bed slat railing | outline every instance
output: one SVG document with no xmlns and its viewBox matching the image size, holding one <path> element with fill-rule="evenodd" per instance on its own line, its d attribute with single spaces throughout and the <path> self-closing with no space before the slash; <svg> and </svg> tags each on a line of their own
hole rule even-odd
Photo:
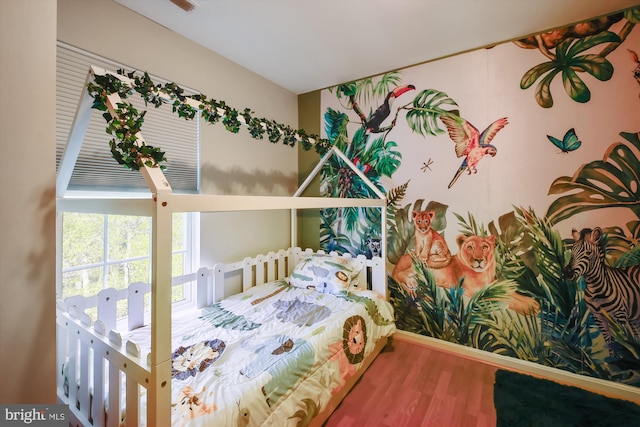
<svg viewBox="0 0 640 427">
<path fill-rule="evenodd" d="M 284 277 L 288 275 L 288 261 L 290 253 L 290 251 L 283 250 L 279 250 L 278 253 L 278 277 Z"/>
<path fill-rule="evenodd" d="M 148 384 L 150 376 L 150 364 L 140 357 L 139 350 L 131 351 L 136 345 L 128 340 L 124 346 L 121 335 L 116 331 L 111 330 L 105 336 L 105 324 L 101 321 L 96 321 L 92 326 L 86 315 L 75 310 L 66 310 L 64 303 L 60 303 L 57 322 L 58 336 L 58 358 L 60 366 L 58 394 L 69 406 L 73 414 L 73 419 L 79 424 L 87 426 L 119 426 L 121 418 L 120 385 L 121 375 L 126 376 L 127 414 L 127 425 L 138 425 L 140 403 L 138 391 Z"/>
<path fill-rule="evenodd" d="M 136 282 L 129 286 L 127 298 L 128 310 L 128 330 L 132 330 L 144 325 L 144 302 L 145 294 L 151 292 L 151 284 Z"/>
<path fill-rule="evenodd" d="M 79 381 L 79 386 L 77 392 L 77 399 L 81 408 L 89 408 L 89 398 L 90 394 L 89 385 L 89 379 L 91 376 L 89 369 L 90 364 L 89 359 L 89 344 L 86 340 L 80 339 L 79 344 L 80 349 L 79 356 L 80 374 L 78 379 Z M 84 375 L 81 373 L 88 373 L 88 375 Z M 91 421 L 91 417 L 89 417 L 89 421 Z"/>
<path fill-rule="evenodd" d="M 265 283 L 265 274 L 266 272 L 265 267 L 269 268 L 267 263 L 267 265 L 264 264 L 268 261 L 269 257 L 261 254 L 256 257 L 255 270 L 255 281 L 248 280 L 249 284 L 251 285 L 255 283 L 257 285 Z M 247 290 L 246 286 L 244 290 Z"/>
<path fill-rule="evenodd" d="M 246 291 L 254 286 L 285 278 L 291 275 L 296 265 L 306 257 L 314 253 L 325 254 L 324 250 L 314 251 L 309 248 L 303 250 L 299 248 L 291 248 L 259 255 L 254 258 L 246 258 L 240 262 L 225 264 L 217 264 L 209 269 L 202 269 L 198 272 L 199 280 L 197 287 L 200 292 L 207 288 L 206 299 L 203 291 L 202 300 L 197 307 L 201 307 L 219 301 L 225 297 L 224 292 L 225 277 L 230 274 L 241 273 L 242 291 Z M 358 276 L 356 288 L 361 289 L 372 289 L 387 299 L 387 288 L 385 266 L 382 259 L 378 257 L 368 259 L 363 255 L 359 255 L 355 258 L 363 267 Z M 352 258 L 351 254 L 343 254 L 347 258 Z M 213 294 L 213 299 L 209 298 L 210 294 Z M 337 255 L 335 251 L 330 255 Z"/>
<path fill-rule="evenodd" d="M 211 304 L 215 299 L 214 290 L 212 286 L 212 283 L 210 271 L 208 268 L 203 267 L 197 270 L 196 289 L 196 308 L 202 308 Z"/>
<path fill-rule="evenodd" d="M 86 313 L 88 309 L 97 308 L 97 319 L 103 322 L 107 330 L 118 329 L 118 303 L 126 300 L 127 304 L 126 312 L 127 322 L 127 330 L 132 330 L 145 324 L 145 296 L 151 292 L 151 283 L 134 282 L 124 289 L 107 288 L 102 290 L 95 296 L 86 297 L 81 295 L 72 296 L 65 299 L 67 310 L 76 310 L 81 313 Z M 193 282 L 198 282 L 198 273 L 191 273 L 185 275 L 177 276 L 172 279 L 172 286 L 180 286 L 186 283 Z M 197 305 L 197 298 L 194 298 L 194 305 Z M 198 289 L 196 285 L 196 293 Z"/>
<path fill-rule="evenodd" d="M 386 271 L 386 266 L 382 258 L 378 257 L 374 257 L 371 261 L 372 273 L 372 289 L 382 296 L 386 301 L 389 297 L 388 292 L 388 288 Z"/>
<path fill-rule="evenodd" d="M 140 412 L 139 403 L 139 386 L 137 382 L 130 379 L 128 375 L 125 380 L 126 386 L 126 426 L 137 427 L 139 424 L 139 416 Z"/>
<path fill-rule="evenodd" d="M 91 414 L 103 414 L 104 389 L 104 367 L 105 363 L 103 355 L 100 354 L 94 350 L 93 367 L 94 376 L 93 377 L 93 397 L 91 403 Z M 104 426 L 104 420 L 102 416 L 97 415 L 92 417 L 92 422 L 95 427 L 100 427 Z"/>
<path fill-rule="evenodd" d="M 241 283 L 243 292 L 254 286 L 284 278 L 290 275 L 296 263 L 296 252 L 294 248 L 290 248 L 258 255 L 254 258 L 248 257 L 239 262 L 225 264 L 221 263 L 215 265 L 211 268 L 204 268 L 198 271 L 198 282 L 197 286 L 199 297 L 198 307 L 202 307 L 208 304 L 219 301 L 225 297 L 224 290 L 225 275 L 241 273 Z M 314 253 L 310 248 L 308 253 Z"/>
<path fill-rule="evenodd" d="M 251 258 L 248 257 L 243 260 L 243 278 L 242 287 L 243 291 L 247 290 L 251 287 L 253 278 L 253 267 L 254 263 Z"/>
<path fill-rule="evenodd" d="M 133 283 L 126 289 L 105 289 L 96 296 L 90 297 L 75 296 L 59 302 L 57 322 L 59 372 L 58 393 L 69 405 L 74 418 L 82 425 L 107 426 L 119 426 L 126 406 L 126 425 L 138 425 L 140 416 L 146 417 L 142 410 L 140 395 L 148 394 L 148 387 L 153 387 L 149 355 L 142 354 L 139 346 L 132 341 L 124 340 L 117 327 L 130 330 L 145 324 L 144 305 L 145 295 L 152 290 L 148 283 Z M 212 268 L 200 268 L 197 273 L 174 278 L 174 286 L 194 281 L 196 292 L 193 304 L 200 308 L 221 300 L 225 295 L 225 283 L 230 276 L 242 274 L 241 284 L 244 291 L 255 285 L 288 277 L 303 258 L 315 252 L 311 249 L 289 248 L 233 263 L 216 265 Z M 361 254 L 355 259 L 364 265 L 358 278 L 358 288 L 364 289 L 369 281 L 373 290 L 386 297 L 386 278 L 384 261 L 379 258 L 368 259 Z M 128 319 L 125 323 L 117 317 L 118 303 L 127 300 Z M 98 318 L 94 323 L 85 311 L 97 308 Z"/>
<path fill-rule="evenodd" d="M 58 302 L 58 318 L 57 322 L 59 379 L 58 395 L 67 401 L 73 414 L 71 425 L 121 426 L 121 395 L 126 396 L 127 425 L 138 425 L 140 414 L 139 390 L 148 387 L 151 369 L 148 357 L 142 355 L 138 344 L 123 339 L 118 329 L 132 330 L 145 324 L 145 295 L 151 292 L 151 284 L 137 282 L 124 289 L 109 288 L 102 290 L 95 297 L 73 296 Z M 172 278 L 173 287 L 192 282 L 198 283 L 198 272 Z M 118 319 L 119 302 L 126 302 L 126 323 Z M 89 313 L 91 309 L 96 311 L 97 319 L 93 323 Z M 127 379 L 122 390 L 120 382 L 123 377 Z"/>
<path fill-rule="evenodd" d="M 117 312 L 118 294 L 118 290 L 113 288 L 102 289 L 98 294 L 98 317 L 105 325 L 107 329 L 116 329 Z"/>
<path fill-rule="evenodd" d="M 242 270 L 242 291 L 256 285 L 287 277 L 292 273 L 296 265 L 305 257 L 314 253 L 313 249 L 288 248 L 290 249 L 258 255 L 254 258 L 246 258 L 240 262 L 227 264 L 217 264 L 212 268 L 200 268 L 197 272 L 173 278 L 173 287 L 195 281 L 195 293 L 194 304 L 198 309 L 224 298 L 224 288 L 214 287 L 213 283 L 220 283 L 225 274 Z M 93 297 L 74 296 L 66 299 L 67 308 L 83 313 L 92 308 L 97 306 L 98 318 L 104 323 L 106 331 L 117 329 L 118 315 L 118 302 L 127 300 L 127 330 L 132 330 L 145 324 L 145 315 L 144 304 L 145 296 L 151 292 L 151 285 L 147 283 L 135 282 L 126 289 L 104 289 Z M 386 267 L 380 258 L 367 259 L 364 255 L 358 255 L 355 259 L 368 268 L 363 268 L 358 275 L 359 288 L 372 279 L 371 288 L 386 298 L 387 294 L 386 274 L 378 274 Z M 323 250 L 315 252 L 324 254 Z M 351 258 L 350 254 L 342 255 Z"/>
<path fill-rule="evenodd" d="M 119 392 L 120 388 L 120 371 L 112 364 L 108 364 L 109 380 L 109 384 L 116 384 L 116 387 L 109 387 L 109 401 L 110 403 L 107 408 L 106 415 L 106 420 L 109 427 L 118 425 L 119 423 L 121 407 L 120 406 Z"/>
</svg>

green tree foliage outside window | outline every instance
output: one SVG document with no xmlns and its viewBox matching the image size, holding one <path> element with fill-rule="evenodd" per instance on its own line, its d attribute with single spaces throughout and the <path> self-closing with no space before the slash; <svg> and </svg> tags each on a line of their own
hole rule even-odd
<svg viewBox="0 0 640 427">
<path fill-rule="evenodd" d="M 62 298 L 78 295 L 91 296 L 106 288 L 122 289 L 135 282 L 149 283 L 151 279 L 151 221 L 149 217 L 75 213 L 68 212 L 63 214 L 62 285 Z M 185 214 L 173 214 L 173 251 L 172 272 L 173 276 L 183 275 L 189 272 L 188 259 L 188 250 Z M 179 301 L 185 298 L 184 287 L 173 287 L 173 301 Z M 120 301 L 118 308 L 119 315 L 124 315 L 126 310 L 126 301 Z M 146 308 L 150 308 L 150 299 L 148 295 L 145 301 Z M 88 312 L 94 319 L 96 313 Z"/>
</svg>

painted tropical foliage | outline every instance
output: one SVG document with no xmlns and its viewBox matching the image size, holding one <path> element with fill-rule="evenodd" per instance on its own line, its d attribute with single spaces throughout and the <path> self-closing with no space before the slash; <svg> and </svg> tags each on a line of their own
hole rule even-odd
<svg viewBox="0 0 640 427">
<path fill-rule="evenodd" d="M 397 326 L 401 329 L 492 352 L 578 373 L 640 386 L 640 339 L 625 324 L 616 324 L 615 333 L 619 349 L 614 358 L 606 351 L 601 335 L 584 300 L 584 279 L 570 280 L 566 278 L 564 267 L 568 260 L 568 249 L 570 242 L 564 241 L 546 218 L 539 217 L 533 210 L 520 207 L 484 227 L 473 223 L 473 217 L 469 214 L 469 223 L 460 217 L 460 228 L 470 234 L 489 233 L 497 237 L 496 252 L 497 272 L 495 281 L 470 298 L 463 298 L 464 282 L 448 288 L 437 286 L 429 269 L 419 262 L 414 263 L 419 284 L 417 295 L 414 299 L 393 279 L 389 278 L 389 287 L 396 312 Z M 534 297 L 540 304 L 539 314 L 533 316 L 519 313 L 508 308 L 509 294 L 514 291 Z"/>
<path fill-rule="evenodd" d="M 396 124 L 396 119 L 400 111 L 406 111 L 406 123 L 413 131 L 421 135 L 435 135 L 445 132 L 436 119 L 443 114 L 458 114 L 456 103 L 444 93 L 429 89 L 421 91 L 413 100 L 397 108 L 390 126 L 373 130 L 367 127 L 368 121 L 377 112 L 371 112 L 367 118 L 360 109 L 360 102 L 386 97 L 382 105 L 388 105 L 389 97 L 400 81 L 399 73 L 393 72 L 384 75 L 378 83 L 374 84 L 370 78 L 332 88 L 346 110 L 354 111 L 362 121 L 361 125 L 350 138 L 347 128 L 351 118 L 345 113 L 329 108 L 324 115 L 327 138 L 353 162 L 376 187 L 386 193 L 379 180 L 384 176 L 391 177 L 401 164 L 402 156 L 395 148 L 399 145 L 388 137 Z M 367 253 L 367 241 L 380 238 L 378 231 L 383 220 L 376 209 L 356 208 L 326 209 L 322 215 L 321 234 L 321 243 L 326 250 L 336 250 L 353 254 Z M 331 197 L 376 197 L 373 192 L 339 157 L 333 156 L 325 165 L 322 171 L 322 194 Z M 384 119 L 393 114 L 389 109 Z"/>
<path fill-rule="evenodd" d="M 419 81 L 403 82 L 401 72 L 392 72 L 328 89 L 335 102 L 324 111 L 325 134 L 387 198 L 387 217 L 382 219 L 377 209 L 326 209 L 321 218 L 321 243 L 325 249 L 353 253 L 370 253 L 370 241 L 380 238 L 380 226 L 387 227 L 386 255 L 391 299 L 399 329 L 584 375 L 640 386 L 640 308 L 640 283 L 633 283 L 619 298 L 627 298 L 626 306 L 636 306 L 636 313 L 623 320 L 613 312 L 594 313 L 588 302 L 593 284 L 585 282 L 584 275 L 574 277 L 566 271 L 578 238 L 563 231 L 570 222 L 584 223 L 585 216 L 610 212 L 613 219 L 622 211 L 627 222 L 602 225 L 602 243 L 608 268 L 620 269 L 640 265 L 640 129 L 615 129 L 620 140 L 588 145 L 587 125 L 576 131 L 570 123 L 564 138 L 547 136 L 559 150 L 553 156 L 591 155 L 590 159 L 574 168 L 571 176 L 552 175 L 546 194 L 535 197 L 548 200 L 542 207 L 513 203 L 510 210 L 480 222 L 483 206 L 466 206 L 462 200 L 416 197 L 414 178 L 396 178 L 403 165 L 407 133 L 419 144 L 447 134 L 456 145 L 456 156 L 465 157 L 460 169 L 470 166 L 471 156 L 459 146 L 476 135 L 477 147 L 492 155 L 491 138 L 507 124 L 506 118 L 496 120 L 481 133 L 463 117 L 468 111 L 443 90 L 418 88 Z M 612 80 L 614 65 L 607 58 L 628 39 L 636 23 L 640 22 L 640 8 L 634 8 L 618 14 L 515 42 L 518 47 L 536 49 L 549 60 L 527 70 L 513 93 L 535 86 L 536 109 L 545 111 L 553 105 L 552 88 L 557 87 L 556 75 L 569 98 L 583 105 L 591 100 L 590 76 L 600 83 Z M 373 192 L 337 155 L 323 167 L 321 190 L 328 197 L 374 197 Z M 475 277 L 461 260 L 472 239 L 489 248 L 483 260 L 488 272 Z M 441 242 L 445 233 L 457 233 L 458 249 Z M 606 318 L 612 340 L 606 341 L 597 317 Z M 511 124 L 533 117 L 516 111 L 508 116 Z M 535 178 L 544 171 L 544 165 L 528 164 L 535 168 Z M 433 178 L 446 187 L 452 176 Z M 492 190 L 499 192 L 501 182 L 491 182 Z M 528 138 L 510 143 L 533 144 Z M 597 126 L 616 126 L 616 122 L 603 122 Z M 398 138 L 400 128 L 408 129 Z M 430 158 L 422 172 L 431 166 Z M 442 264 L 430 263 L 441 258 Z"/>
<path fill-rule="evenodd" d="M 526 72 L 520 83 L 521 89 L 528 89 L 536 83 L 535 96 L 537 102 L 541 107 L 548 108 L 553 107 L 553 98 L 551 92 L 551 83 L 558 74 L 562 77 L 563 86 L 567 95 L 576 102 L 585 103 L 591 99 L 591 93 L 585 81 L 579 74 L 587 73 L 597 80 L 606 81 L 612 77 L 615 67 L 606 59 L 607 55 L 614 51 L 626 38 L 636 24 L 640 23 L 640 8 L 632 8 L 620 13 L 615 14 L 525 38 L 514 42 L 519 48 L 536 49 L 549 60 L 535 66 Z M 610 26 L 624 19 L 625 23 L 618 33 L 609 31 Z M 585 53 L 596 46 L 601 50 L 595 53 Z"/>
</svg>

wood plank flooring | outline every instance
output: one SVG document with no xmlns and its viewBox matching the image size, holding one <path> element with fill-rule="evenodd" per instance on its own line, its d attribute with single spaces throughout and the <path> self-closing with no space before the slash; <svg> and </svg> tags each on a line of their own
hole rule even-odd
<svg viewBox="0 0 640 427">
<path fill-rule="evenodd" d="M 496 427 L 496 415 L 493 403 L 493 389 L 496 367 L 402 340 L 394 338 L 372 364 L 355 386 L 325 423 L 323 427 L 359 427 L 363 426 L 400 427 L 434 426 L 461 427 Z"/>
</svg>

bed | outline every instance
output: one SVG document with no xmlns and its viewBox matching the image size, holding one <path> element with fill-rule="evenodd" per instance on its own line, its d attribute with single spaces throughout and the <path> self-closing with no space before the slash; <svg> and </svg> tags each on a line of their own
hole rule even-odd
<svg viewBox="0 0 640 427">
<path fill-rule="evenodd" d="M 391 305 L 373 287 L 385 286 L 384 264 L 380 258 L 352 258 L 300 250 L 294 248 L 245 259 L 237 263 L 201 268 L 195 277 L 198 306 L 174 310 L 172 324 L 171 385 L 171 425 L 321 425 L 382 348 L 395 329 Z M 94 298 L 72 297 L 59 304 L 58 329 L 59 359 L 64 361 L 60 372 L 59 393 L 80 423 L 95 425 L 145 425 L 148 393 L 144 392 L 151 344 L 150 324 L 144 324 L 143 303 L 149 284 L 134 284 L 126 290 L 105 289 Z M 337 266 L 353 267 L 355 274 L 344 288 L 326 280 L 326 272 Z M 216 302 L 210 301 L 229 279 L 236 279 L 240 274 L 245 291 Z M 116 320 L 117 301 L 127 299 L 130 313 L 126 322 Z M 99 318 L 92 322 L 85 311 L 98 306 Z M 173 281 L 178 286 L 194 277 L 186 276 Z"/>
<path fill-rule="evenodd" d="M 240 425 L 321 426 L 385 345 L 395 330 L 393 311 L 387 299 L 385 263 L 382 259 L 296 249 L 296 210 L 354 206 L 380 208 L 381 218 L 386 217 L 386 198 L 339 150 L 331 148 L 293 197 L 174 194 L 160 168 L 141 167 L 153 197 L 146 199 L 65 199 L 65 163 L 73 163 L 81 144 L 85 111 L 92 104 L 85 96 L 80 103 L 58 178 L 58 212 L 69 211 L 144 215 L 152 217 L 152 283 L 135 283 L 124 289 L 105 289 L 93 297 L 74 296 L 58 302 L 57 329 L 58 393 L 60 401 L 70 406 L 71 425 L 98 426 Z M 171 277 L 171 223 L 174 212 L 206 212 L 291 209 L 291 248 L 245 258 L 237 262 L 201 267 L 196 273 L 179 277 Z M 345 199 L 301 196 L 302 192 L 330 155 L 339 155 L 380 197 L 369 199 Z M 172 305 L 172 286 L 192 286 L 196 296 L 188 307 Z M 223 298 L 228 280 L 241 282 L 241 293 Z M 126 301 L 126 315 L 118 317 L 116 308 Z M 118 95 L 110 96 L 109 105 L 118 105 Z M 151 309 L 144 309 L 146 299 Z"/>
</svg>

